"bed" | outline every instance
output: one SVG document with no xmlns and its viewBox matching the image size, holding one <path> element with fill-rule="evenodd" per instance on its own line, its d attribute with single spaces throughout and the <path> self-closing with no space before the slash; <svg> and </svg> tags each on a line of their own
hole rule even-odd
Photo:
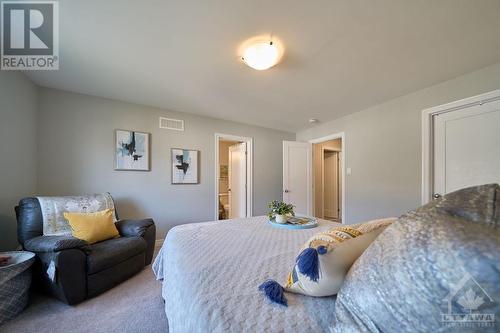
<svg viewBox="0 0 500 333">
<path fill-rule="evenodd" d="M 327 230 L 339 224 L 320 219 L 318 227 L 312 229 L 294 230 L 276 228 L 268 224 L 266 216 L 249 218 L 181 225 L 171 229 L 153 265 L 153 270 L 158 280 L 162 280 L 162 295 L 165 301 L 165 307 L 170 333 L 191 332 L 328 332 L 333 322 L 335 303 L 335 297 L 316 298 L 287 293 L 288 307 L 269 303 L 258 290 L 258 286 L 269 277 L 283 283 L 300 248 L 308 238 L 318 232 Z"/>
</svg>

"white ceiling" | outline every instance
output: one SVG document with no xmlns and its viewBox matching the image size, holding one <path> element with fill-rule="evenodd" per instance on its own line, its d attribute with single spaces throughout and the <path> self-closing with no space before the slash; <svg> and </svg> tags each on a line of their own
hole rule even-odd
<svg viewBox="0 0 500 333">
<path fill-rule="evenodd" d="M 39 85 L 158 107 L 176 111 L 192 113 L 284 130 L 293 131 L 309 127 L 307 120 L 312 117 L 325 121 L 336 118 L 500 61 L 500 0 L 271 0 L 202 0 L 134 1 L 60 0 L 60 71 L 31 71 L 25 72 Z M 238 56 L 238 46 L 247 38 L 271 32 L 285 43 L 285 56 L 282 63 L 267 71 L 255 71 L 243 65 Z"/>
</svg>

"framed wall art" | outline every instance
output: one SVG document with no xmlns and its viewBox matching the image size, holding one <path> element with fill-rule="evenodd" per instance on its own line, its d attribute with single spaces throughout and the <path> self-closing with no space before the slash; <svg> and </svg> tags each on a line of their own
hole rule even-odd
<svg viewBox="0 0 500 333">
<path fill-rule="evenodd" d="M 115 130 L 115 170 L 150 171 L 150 135 L 149 133 L 126 130 Z"/>
<path fill-rule="evenodd" d="M 186 149 L 172 148 L 171 150 L 171 154 L 172 184 L 199 184 L 199 151 Z"/>
</svg>

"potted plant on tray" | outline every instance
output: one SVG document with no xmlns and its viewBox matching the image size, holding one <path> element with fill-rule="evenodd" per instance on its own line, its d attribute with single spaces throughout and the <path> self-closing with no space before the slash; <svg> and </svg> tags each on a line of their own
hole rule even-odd
<svg viewBox="0 0 500 333">
<path fill-rule="evenodd" d="M 268 214 L 268 216 L 270 220 L 274 219 L 276 223 L 278 223 L 282 224 L 286 223 L 289 216 L 295 216 L 294 211 L 293 212 L 294 205 L 274 200 L 276 201 L 269 202 L 268 206 L 270 210 Z"/>
</svg>

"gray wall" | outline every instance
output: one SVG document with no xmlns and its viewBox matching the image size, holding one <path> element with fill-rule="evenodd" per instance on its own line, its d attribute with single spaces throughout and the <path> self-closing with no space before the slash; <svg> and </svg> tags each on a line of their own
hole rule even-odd
<svg viewBox="0 0 500 333">
<path fill-rule="evenodd" d="M 282 199 L 282 140 L 294 140 L 295 134 L 266 129 L 237 123 L 164 110 L 106 99 L 43 88 L 39 89 L 39 102 L 38 193 L 45 195 L 72 195 L 108 191 L 115 197 L 119 217 L 153 217 L 158 227 L 158 238 L 163 237 L 170 228 L 178 224 L 213 220 L 215 199 L 215 133 L 232 134 L 254 138 L 254 215 L 265 214 L 269 200 Z M 152 133 L 152 168 L 151 172 L 127 171 L 114 171 L 114 129 L 128 129 Z M 171 185 L 170 147 L 197 149 L 201 151 L 201 185 Z M 171 131 L 157 128 L 159 115 L 185 120 L 185 132 Z"/>
<path fill-rule="evenodd" d="M 215 179 L 214 162 L 214 132 L 254 137 L 254 214 L 264 214 L 268 200 L 281 198 L 282 178 L 282 140 L 294 139 L 294 135 L 262 128 L 99 98 L 36 87 L 22 73 L 1 71 L 0 76 L 0 155 L 0 250 L 16 247 L 15 221 L 13 208 L 21 197 L 35 194 L 64 195 L 109 191 L 115 196 L 120 215 L 124 217 L 154 217 L 159 227 L 159 238 L 175 224 L 213 220 Z M 346 160 L 353 173 L 347 177 L 347 224 L 374 218 L 399 214 L 420 205 L 421 165 L 421 111 L 426 108 L 500 88 L 500 63 L 336 120 L 296 133 L 297 140 L 306 140 L 344 131 L 346 135 Z M 142 130 L 152 132 L 152 172 L 113 171 L 113 132 L 115 128 Z M 174 186 L 170 184 L 170 147 L 183 147 L 201 150 L 201 185 Z M 159 115 L 185 119 L 186 131 L 182 133 L 159 129 L 157 124 Z"/>
<path fill-rule="evenodd" d="M 16 224 L 14 208 L 20 198 L 35 193 L 36 187 L 36 131 L 37 109 L 37 88 L 29 79 L 20 72 L 12 71 L 0 71 L 0 251 L 4 250 L 13 249 L 17 246 L 16 231 Z"/>
<path fill-rule="evenodd" d="M 399 215 L 408 210 L 419 206 L 421 201 L 421 115 L 423 109 L 494 90 L 500 89 L 500 63 L 437 85 L 401 97 L 371 108 L 314 127 L 297 133 L 297 140 L 303 141 L 345 131 L 346 139 L 346 165 L 352 169 L 352 174 L 346 177 L 346 209 L 347 223 L 353 223 L 379 217 Z"/>
</svg>

